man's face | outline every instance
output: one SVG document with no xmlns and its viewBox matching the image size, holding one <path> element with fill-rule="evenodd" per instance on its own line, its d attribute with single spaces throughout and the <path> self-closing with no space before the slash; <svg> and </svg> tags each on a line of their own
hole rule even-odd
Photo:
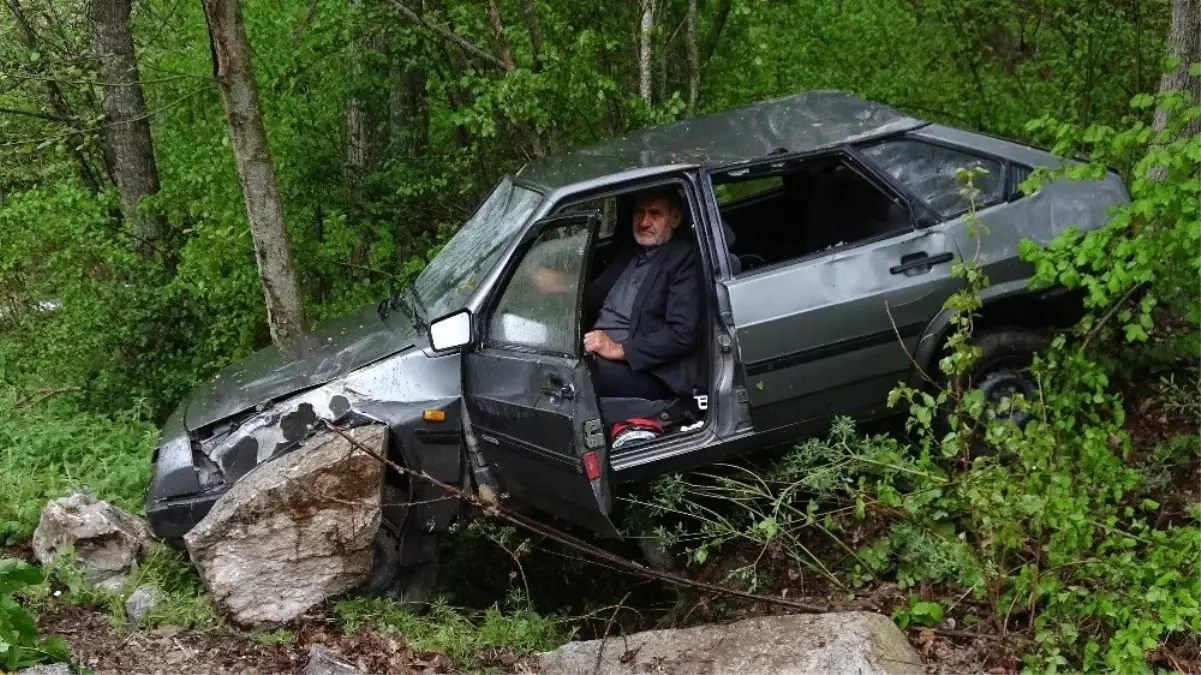
<svg viewBox="0 0 1201 675">
<path fill-rule="evenodd" d="M 673 232 L 680 224 L 682 220 L 682 214 L 669 199 L 659 196 L 646 196 L 639 197 L 635 205 L 633 231 L 635 239 L 639 245 L 651 247 L 665 244 L 671 237 Z"/>
</svg>

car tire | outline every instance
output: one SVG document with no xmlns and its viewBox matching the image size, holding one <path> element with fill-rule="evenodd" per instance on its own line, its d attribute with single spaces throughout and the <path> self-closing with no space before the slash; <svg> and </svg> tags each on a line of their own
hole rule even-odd
<svg viewBox="0 0 1201 675">
<path fill-rule="evenodd" d="M 1027 370 L 1036 354 L 1045 350 L 1050 344 L 1049 337 L 1044 333 L 1029 328 L 1011 327 L 980 330 L 969 341 L 981 350 L 980 358 L 966 371 L 954 378 L 947 378 L 946 384 L 953 390 L 962 392 L 974 388 L 984 389 L 985 397 L 994 401 L 1020 392 L 1028 400 L 1037 393 L 1036 383 Z M 994 454 L 982 440 L 972 439 L 972 454 Z M 1013 415 L 1012 422 L 1024 428 L 1030 419 L 1026 413 L 1018 412 Z M 950 428 L 945 417 L 942 421 L 945 430 Z"/>
<path fill-rule="evenodd" d="M 388 597 L 401 601 L 411 611 L 417 611 L 423 608 L 433 596 L 437 580 L 439 568 L 435 546 L 426 546 L 426 539 L 436 536 L 428 533 L 419 533 L 404 538 L 405 545 L 431 549 L 432 559 L 413 564 L 401 564 L 407 558 L 401 550 L 402 538 L 385 524 L 381 524 L 374 538 L 372 571 L 369 579 L 359 590 L 360 594 L 371 597 Z M 407 500 L 401 487 L 385 485 L 383 495 L 383 503 L 399 503 Z M 401 527 L 412 527 L 411 522 L 405 522 Z"/>
</svg>

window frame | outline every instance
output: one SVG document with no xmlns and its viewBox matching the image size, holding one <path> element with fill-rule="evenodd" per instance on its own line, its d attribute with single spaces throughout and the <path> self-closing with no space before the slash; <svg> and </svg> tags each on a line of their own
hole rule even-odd
<svg viewBox="0 0 1201 675">
<path fill-rule="evenodd" d="M 892 176 L 868 156 L 864 151 L 868 148 L 898 141 L 905 141 L 919 143 L 957 152 L 980 159 L 995 162 L 1001 166 L 999 194 L 992 199 L 978 204 L 976 209 L 981 210 L 1012 201 L 1008 186 L 1011 179 L 1011 161 L 976 149 L 938 139 L 931 139 L 906 132 L 901 134 L 872 139 L 856 145 L 855 150 L 873 169 L 887 176 L 889 180 L 905 193 L 911 201 L 921 205 L 922 209 L 929 215 L 929 222 L 919 222 L 918 227 L 922 228 L 963 218 L 969 208 L 949 216 L 945 216 L 931 206 L 928 201 Z"/>
<path fill-rule="evenodd" d="M 852 145 L 841 145 L 836 147 L 800 153 L 780 154 L 756 162 L 705 171 L 707 196 L 713 207 L 715 216 L 721 218 L 722 205 L 717 202 L 714 178 L 735 171 L 779 164 L 801 163 L 835 156 L 848 168 L 873 185 L 891 199 L 900 204 L 907 212 L 909 223 L 908 227 L 813 252 L 803 256 L 773 263 L 734 274 L 726 268 L 723 278 L 727 280 L 742 279 L 762 273 L 767 273 L 804 263 L 910 233 L 921 228 L 922 210 L 929 211 L 928 205 L 921 201 L 917 201 L 890 176 L 881 171 Z M 724 232 L 715 232 L 712 236 L 719 246 L 728 250 Z M 784 167 L 764 172 L 764 176 L 783 174 Z"/>
<path fill-rule="evenodd" d="M 540 355 L 569 359 L 581 359 L 582 344 L 577 344 L 573 353 L 521 343 L 517 343 L 494 339 L 491 335 L 492 320 L 501 302 L 508 290 L 522 263 L 546 231 L 560 227 L 571 227 L 570 220 L 580 219 L 587 229 L 587 241 L 576 290 L 575 307 L 576 332 L 578 337 L 583 294 L 593 250 L 596 244 L 600 221 L 594 214 L 582 213 L 553 215 L 558 203 L 549 210 L 550 214 L 539 219 L 528 229 L 519 245 L 505 263 L 503 272 L 480 311 L 478 350 L 493 349 L 523 354 Z"/>
</svg>

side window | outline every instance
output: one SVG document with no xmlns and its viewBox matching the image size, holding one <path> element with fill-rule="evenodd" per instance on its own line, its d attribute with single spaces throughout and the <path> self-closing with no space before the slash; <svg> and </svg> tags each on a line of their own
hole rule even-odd
<svg viewBox="0 0 1201 675">
<path fill-rule="evenodd" d="M 567 225 L 543 231 L 517 267 L 489 321 L 487 340 L 491 342 L 522 346 L 561 354 L 577 354 L 579 341 L 577 311 L 579 281 L 588 243 L 588 228 L 583 225 Z"/>
<path fill-rule="evenodd" d="M 556 212 L 556 215 L 583 214 L 591 213 L 598 214 L 601 219 L 598 235 L 599 240 L 611 237 L 615 230 L 617 222 L 617 197 L 610 196 L 567 205 Z"/>
<path fill-rule="evenodd" d="M 715 186 L 715 196 L 719 205 L 724 206 L 733 202 L 748 200 L 765 197 L 783 190 L 783 179 L 779 176 L 770 176 L 762 178 L 756 178 L 736 183 L 728 183 Z"/>
<path fill-rule="evenodd" d="M 737 260 L 730 265 L 737 275 L 751 272 L 759 268 L 786 263 L 836 249 L 895 235 L 911 230 L 911 219 L 907 207 L 866 175 L 861 166 L 837 154 L 821 157 L 792 160 L 768 167 L 769 175 L 756 175 L 744 169 L 713 176 L 713 182 L 730 252 Z M 722 201 L 726 196 L 736 196 L 733 201 Z"/>
<path fill-rule="evenodd" d="M 914 194 L 924 200 L 944 218 L 951 218 L 966 212 L 974 200 L 977 206 L 991 204 L 1003 198 L 1002 164 L 996 160 L 979 157 L 966 152 L 909 139 L 882 142 L 863 149 L 864 154 Z M 973 179 L 974 193 L 956 176 L 958 169 L 981 168 L 987 172 Z"/>
</svg>

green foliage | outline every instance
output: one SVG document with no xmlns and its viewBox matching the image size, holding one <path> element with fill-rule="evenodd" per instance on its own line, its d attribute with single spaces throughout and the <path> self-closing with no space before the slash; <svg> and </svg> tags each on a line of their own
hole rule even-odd
<svg viewBox="0 0 1201 675">
<path fill-rule="evenodd" d="M 911 594 L 908 607 L 900 608 L 894 611 L 892 617 L 901 629 L 905 629 L 911 624 L 930 626 L 934 625 L 941 621 L 944 615 L 943 609 L 938 603 L 919 600 L 917 596 Z"/>
<path fill-rule="evenodd" d="M 90 581 L 85 570 L 76 564 L 73 551 L 69 549 L 62 551 L 45 568 L 46 575 L 54 580 L 56 588 L 45 585 L 23 590 L 22 594 L 31 609 L 44 613 L 59 605 L 83 606 L 103 609 L 113 630 L 136 629 L 147 630 L 169 625 L 199 631 L 211 631 L 225 628 L 227 624 L 217 612 L 197 572 L 183 553 L 157 541 L 119 589 L 106 591 Z M 129 625 L 125 603 L 134 590 L 143 585 L 149 588 L 155 600 L 154 606 L 144 615 L 136 626 Z"/>
<path fill-rule="evenodd" d="M 41 570 L 17 559 L 4 558 L 0 560 L 0 669 L 10 672 L 44 662 L 62 662 L 67 660 L 66 642 L 60 637 L 40 638 L 33 618 L 13 597 L 14 593 L 43 584 L 45 578 Z"/>
<path fill-rule="evenodd" d="M 201 631 L 210 631 L 224 628 L 227 624 L 217 612 L 200 576 L 184 552 L 178 551 L 162 543 L 155 543 L 118 594 L 113 595 L 109 603 L 110 620 L 121 625 L 126 623 L 125 601 L 134 590 L 143 585 L 150 587 L 156 601 L 154 607 L 144 615 L 137 628 L 148 629 L 169 625 Z"/>
<path fill-rule="evenodd" d="M 17 392 L 8 391 L 0 396 L 0 491 L 6 496 L 0 503 L 0 542 L 13 543 L 30 535 L 46 502 L 74 490 L 85 490 L 134 512 L 141 510 L 143 489 L 149 476 L 149 457 L 158 431 L 145 418 L 145 413 L 135 408 L 111 417 L 91 412 L 82 412 L 66 400 L 34 394 L 18 407 L 14 402 Z"/>
<path fill-rule="evenodd" d="M 385 598 L 352 598 L 339 601 L 334 607 L 347 633 L 371 628 L 381 635 L 401 633 L 409 647 L 417 651 L 439 650 L 447 654 L 459 669 L 479 668 L 488 649 L 510 649 L 518 657 L 552 649 L 569 640 L 571 636 L 555 618 L 541 615 L 529 609 L 507 613 L 496 607 L 488 608 L 482 616 L 473 618 L 460 611 L 441 603 L 434 603 L 425 614 L 419 616 L 407 611 L 402 603 Z"/>
</svg>

